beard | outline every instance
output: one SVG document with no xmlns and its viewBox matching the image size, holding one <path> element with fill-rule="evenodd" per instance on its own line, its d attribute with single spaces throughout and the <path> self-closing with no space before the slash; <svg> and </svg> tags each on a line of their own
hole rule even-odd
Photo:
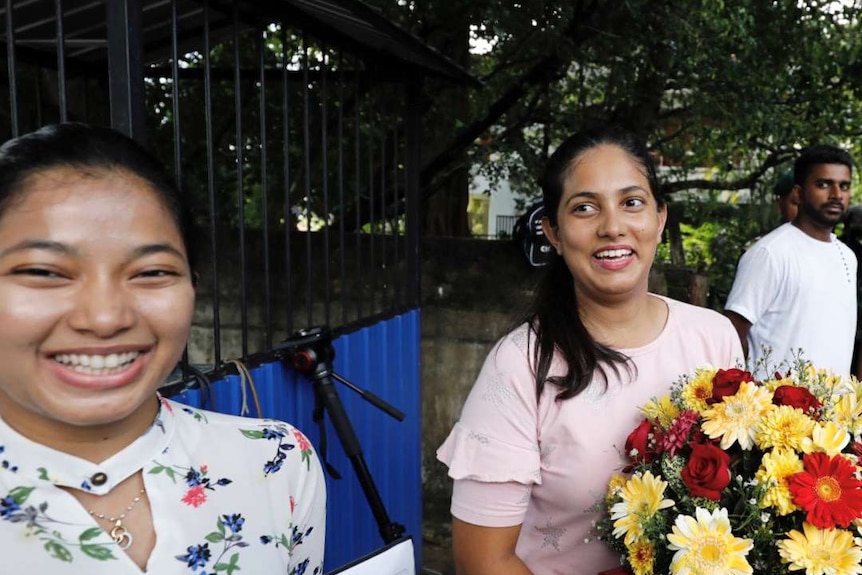
<svg viewBox="0 0 862 575">
<path fill-rule="evenodd" d="M 841 221 L 846 213 L 847 209 L 841 202 L 828 202 L 818 205 L 811 204 L 803 199 L 799 206 L 799 210 L 803 212 L 809 220 L 824 227 L 833 227 Z M 840 214 L 834 215 L 825 211 L 827 206 L 840 206 L 841 210 Z"/>
</svg>

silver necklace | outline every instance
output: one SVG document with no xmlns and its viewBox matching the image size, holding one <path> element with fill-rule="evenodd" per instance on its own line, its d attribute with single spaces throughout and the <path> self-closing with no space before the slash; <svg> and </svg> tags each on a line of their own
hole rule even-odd
<svg viewBox="0 0 862 575">
<path fill-rule="evenodd" d="M 108 533 L 117 545 L 124 550 L 128 549 L 133 543 L 133 537 L 122 522 L 127 515 L 136 505 L 141 499 L 145 492 L 145 489 L 141 489 L 139 493 L 126 508 L 121 514 L 115 517 L 108 517 L 102 513 L 98 513 L 92 510 L 88 510 L 90 515 L 99 519 L 104 520 L 114 524 Z"/>
</svg>

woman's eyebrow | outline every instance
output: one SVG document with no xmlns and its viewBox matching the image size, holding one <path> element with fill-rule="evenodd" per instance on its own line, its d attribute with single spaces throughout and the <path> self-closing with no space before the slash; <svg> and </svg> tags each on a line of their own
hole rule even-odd
<svg viewBox="0 0 862 575">
<path fill-rule="evenodd" d="M 135 248 L 131 253 L 132 259 L 136 259 L 142 257 L 155 254 L 164 253 L 168 253 L 176 256 L 182 259 L 187 259 L 184 253 L 168 243 L 157 243 L 155 244 L 148 244 Z"/>
<path fill-rule="evenodd" d="M 565 200 L 566 205 L 575 199 L 583 197 L 592 198 L 599 197 L 599 193 L 586 190 L 582 191 L 576 192 Z M 635 191 L 639 191 L 646 192 L 647 190 L 642 186 L 636 184 L 627 186 L 616 191 L 619 194 L 623 194 Z"/>
<path fill-rule="evenodd" d="M 54 252 L 63 255 L 75 255 L 79 252 L 73 246 L 56 241 L 32 239 L 25 239 L 1 251 L 0 252 L 0 257 L 4 257 L 12 253 L 30 250 L 44 250 Z"/>
<path fill-rule="evenodd" d="M 566 199 L 565 204 L 569 204 L 572 200 L 583 197 L 592 198 L 598 197 L 598 193 L 590 191 L 580 191 L 573 194 Z"/>
<path fill-rule="evenodd" d="M 30 250 L 41 250 L 53 252 L 65 256 L 75 256 L 81 253 L 74 247 L 64 243 L 56 241 L 29 239 L 23 240 L 12 246 L 0 251 L 0 257 L 4 257 L 13 253 Z M 132 250 L 130 254 L 131 259 L 135 259 L 154 254 L 163 253 L 168 253 L 176 256 L 182 259 L 186 257 L 183 252 L 168 243 L 157 243 L 140 246 Z"/>
</svg>

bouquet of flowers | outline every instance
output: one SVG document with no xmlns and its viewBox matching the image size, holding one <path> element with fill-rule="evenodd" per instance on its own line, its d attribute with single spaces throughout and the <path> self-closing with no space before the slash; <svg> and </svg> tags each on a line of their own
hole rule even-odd
<svg viewBox="0 0 862 575">
<path fill-rule="evenodd" d="M 630 466 L 612 478 L 603 504 L 605 513 L 597 528 L 601 539 L 622 555 L 623 564 L 637 575 L 682 575 L 729 574 L 785 575 L 794 570 L 810 575 L 862 575 L 862 462 L 862 385 L 853 378 L 840 377 L 800 360 L 786 375 L 777 374 L 767 381 L 755 381 L 749 372 L 738 369 L 701 368 L 677 381 L 669 395 L 654 399 L 642 408 L 645 418 L 629 436 L 625 447 Z"/>
</svg>

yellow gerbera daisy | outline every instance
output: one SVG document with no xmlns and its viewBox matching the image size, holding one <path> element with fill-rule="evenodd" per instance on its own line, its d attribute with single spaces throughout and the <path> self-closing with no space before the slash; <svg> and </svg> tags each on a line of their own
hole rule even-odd
<svg viewBox="0 0 862 575">
<path fill-rule="evenodd" d="M 805 470 L 802 461 L 794 451 L 785 449 L 777 449 L 763 455 L 760 467 L 755 475 L 755 479 L 760 483 L 768 486 L 764 495 L 759 504 L 761 508 L 774 507 L 779 515 L 786 515 L 799 509 L 792 501 L 792 496 L 787 485 L 787 478 L 796 473 Z"/>
<path fill-rule="evenodd" d="M 641 476 L 636 475 L 629 479 L 622 488 L 620 495 L 622 500 L 611 507 L 611 517 L 614 521 L 614 529 L 613 534 L 617 539 L 624 535 L 624 543 L 629 546 L 643 535 L 643 525 L 660 510 L 674 505 L 674 501 L 663 497 L 667 486 L 666 482 L 654 476 L 648 471 Z"/>
<path fill-rule="evenodd" d="M 712 439 L 721 437 L 720 446 L 725 451 L 737 441 L 744 450 L 750 450 L 754 445 L 754 439 L 763 414 L 776 407 L 771 403 L 772 395 L 767 390 L 752 383 L 744 382 L 740 384 L 739 390 L 734 396 L 725 396 L 722 401 L 703 413 L 703 420 L 702 429 Z"/>
<path fill-rule="evenodd" d="M 820 529 L 804 521 L 802 533 L 794 529 L 788 533 L 788 538 L 778 541 L 779 552 L 783 561 L 788 564 L 790 570 L 805 570 L 806 575 L 857 575 L 862 573 L 862 548 L 856 547 L 851 532 L 841 529 Z"/>
<path fill-rule="evenodd" d="M 845 428 L 833 422 L 830 421 L 823 424 L 817 423 L 814 427 L 811 438 L 804 439 L 801 446 L 803 453 L 809 453 L 817 451 L 823 452 L 831 456 L 837 455 L 849 444 L 851 437 Z"/>
<path fill-rule="evenodd" d="M 713 389 L 712 381 L 718 370 L 709 368 L 700 368 L 695 371 L 694 377 L 684 385 L 681 391 L 681 398 L 683 403 L 683 407 L 703 414 L 709 407 L 706 401 L 712 397 Z"/>
<path fill-rule="evenodd" d="M 711 512 L 699 507 L 695 511 L 695 516 L 681 515 L 677 517 L 671 533 L 667 535 L 669 549 L 676 552 L 671 560 L 670 571 L 672 575 L 695 575 L 720 573 L 726 575 L 751 575 L 753 570 L 746 557 L 753 546 L 752 540 L 733 536 L 727 510 L 723 508 Z"/>
<path fill-rule="evenodd" d="M 762 382 L 763 387 L 764 387 L 771 392 L 773 392 L 779 387 L 787 385 L 792 386 L 796 386 L 797 382 L 787 376 L 786 378 L 776 379 L 772 379 Z"/>
<path fill-rule="evenodd" d="M 628 555 L 628 559 L 634 575 L 653 575 L 655 559 L 655 550 L 654 546 L 651 542 L 644 540 L 640 540 L 627 547 Z"/>
<path fill-rule="evenodd" d="M 796 450 L 800 450 L 804 440 L 811 437 L 815 424 L 814 420 L 800 410 L 788 405 L 781 405 L 764 413 L 755 437 L 755 442 L 760 449 L 777 448 L 786 448 Z"/>
<path fill-rule="evenodd" d="M 675 418 L 679 415 L 680 411 L 672 402 L 671 396 L 667 395 L 654 399 L 645 404 L 642 410 L 646 418 L 652 421 L 657 421 L 663 429 L 667 429 Z"/>
<path fill-rule="evenodd" d="M 827 414 L 827 418 L 835 423 L 844 427 L 852 434 L 859 434 L 862 430 L 862 395 L 852 394 L 846 394 L 831 397 L 832 408 Z"/>
<path fill-rule="evenodd" d="M 608 485 L 608 489 L 606 495 L 606 501 L 609 505 L 612 500 L 618 496 L 622 488 L 629 479 L 626 475 L 619 473 L 614 473 L 609 480 Z"/>
</svg>

